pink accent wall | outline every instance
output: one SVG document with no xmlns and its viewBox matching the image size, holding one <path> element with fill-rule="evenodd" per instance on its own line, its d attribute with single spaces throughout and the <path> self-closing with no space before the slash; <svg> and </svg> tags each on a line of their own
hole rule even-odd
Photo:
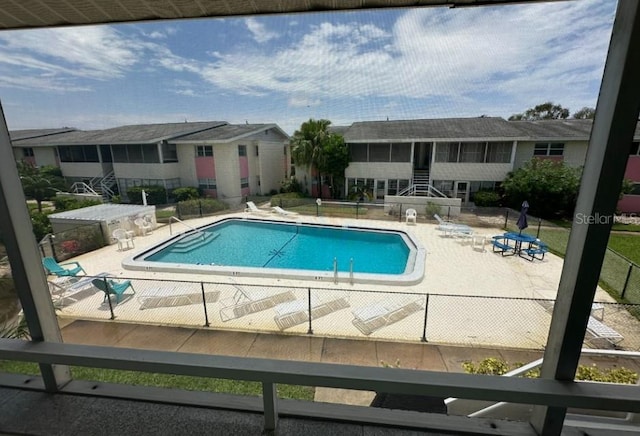
<svg viewBox="0 0 640 436">
<path fill-rule="evenodd" d="M 246 156 L 239 156 L 239 162 L 240 178 L 248 178 L 249 176 L 249 170 L 248 157 Z M 250 188 L 248 187 L 246 188 L 241 188 L 241 195 L 244 196 L 248 196 L 250 193 Z M 238 183 L 240 183 L 240 180 L 238 180 Z"/>
<path fill-rule="evenodd" d="M 619 201 L 617 207 L 618 210 L 624 213 L 640 213 L 640 195 L 624 195 L 622 200 Z"/>
<path fill-rule="evenodd" d="M 215 178 L 215 167 L 214 158 L 209 156 L 195 158 L 196 174 L 197 178 L 201 179 L 204 178 Z"/>
<path fill-rule="evenodd" d="M 240 178 L 245 178 L 249 177 L 249 167 L 248 160 L 247 156 L 241 156 L 240 155 L 239 160 Z"/>
<path fill-rule="evenodd" d="M 640 156 L 630 156 L 628 160 L 624 177 L 631 180 L 635 182 L 640 182 Z"/>
</svg>

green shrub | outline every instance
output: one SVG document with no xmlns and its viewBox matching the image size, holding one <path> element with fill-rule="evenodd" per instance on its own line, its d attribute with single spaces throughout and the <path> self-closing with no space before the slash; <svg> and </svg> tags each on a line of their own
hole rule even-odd
<svg viewBox="0 0 640 436">
<path fill-rule="evenodd" d="M 425 210 L 426 212 L 426 216 L 429 218 L 433 218 L 435 214 L 439 214 L 440 212 L 441 207 L 438 205 L 432 202 L 427 202 Z"/>
<path fill-rule="evenodd" d="M 177 188 L 172 191 L 172 195 L 176 202 L 186 201 L 188 200 L 197 199 L 201 197 L 200 193 L 198 189 L 194 187 L 180 187 L 182 188 Z"/>
<path fill-rule="evenodd" d="M 302 187 L 300 183 L 296 178 L 292 176 L 281 181 L 281 185 L 280 190 L 281 193 L 302 193 Z"/>
<path fill-rule="evenodd" d="M 594 364 L 590 366 L 584 365 L 579 365 L 577 369 L 575 378 L 576 380 L 604 382 L 626 384 L 635 384 L 639 378 L 637 373 L 623 367 L 619 368 L 607 369 L 601 370 Z M 502 359 L 491 357 L 481 360 L 477 365 L 470 361 L 464 362 L 462 366 L 465 372 L 473 374 L 498 375 L 502 375 L 512 370 L 522 366 L 521 362 L 512 366 Z M 540 378 L 540 368 L 535 368 L 524 373 L 522 376 L 529 378 Z"/>
<path fill-rule="evenodd" d="M 504 360 L 497 358 L 485 358 L 476 365 L 472 362 L 469 361 L 462 364 L 464 371 L 473 374 L 496 375 L 502 375 L 509 372 L 510 368 L 508 364 Z"/>
<path fill-rule="evenodd" d="M 272 196 L 270 202 L 270 206 L 293 207 L 303 205 L 309 203 L 309 199 L 302 194 L 298 192 L 289 192 L 287 193 L 283 193 Z"/>
<path fill-rule="evenodd" d="M 53 199 L 53 201 L 56 211 L 62 211 L 78 209 L 95 205 L 103 204 L 100 200 L 83 199 L 79 199 L 72 197 L 62 197 L 58 196 Z"/>
<path fill-rule="evenodd" d="M 492 191 L 477 191 L 474 196 L 474 202 L 476 206 L 481 207 L 495 207 L 500 205 L 501 198 L 498 192 Z"/>
<path fill-rule="evenodd" d="M 47 214 L 36 210 L 31 212 L 31 219 L 33 228 L 33 232 L 35 236 L 37 241 L 41 241 L 44 236 L 49 233 L 53 232 L 51 224 Z"/>
<path fill-rule="evenodd" d="M 221 201 L 214 199 L 196 199 L 192 200 L 181 201 L 177 204 L 176 211 L 180 217 L 208 215 L 227 209 L 228 205 Z"/>
<path fill-rule="evenodd" d="M 127 190 L 127 194 L 130 203 L 137 204 L 143 204 L 142 195 L 142 190 L 144 190 L 147 195 L 147 204 L 157 205 L 158 204 L 165 204 L 167 201 L 167 194 L 166 190 L 163 186 L 155 185 L 150 185 L 148 186 L 138 186 L 132 187 Z"/>
</svg>

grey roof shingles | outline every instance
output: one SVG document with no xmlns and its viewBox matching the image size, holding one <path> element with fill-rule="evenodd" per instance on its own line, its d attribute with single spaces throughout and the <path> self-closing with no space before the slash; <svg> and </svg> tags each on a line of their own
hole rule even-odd
<svg viewBox="0 0 640 436">
<path fill-rule="evenodd" d="M 130 125 L 101 130 L 85 131 L 74 131 L 57 135 L 27 139 L 20 142 L 20 146 L 42 146 L 65 145 L 131 144 L 156 143 L 162 140 L 181 137 L 192 133 L 227 125 L 225 121 L 211 121 L 205 122 L 167 123 L 157 124 Z"/>
<path fill-rule="evenodd" d="M 14 130 L 9 132 L 11 141 L 14 142 L 35 138 L 46 137 L 53 135 L 56 135 L 73 131 L 77 130 L 74 128 L 62 127 L 64 128 L 37 129 Z"/>
<path fill-rule="evenodd" d="M 344 135 L 345 142 L 371 141 L 408 140 L 451 139 L 474 138 L 521 138 L 523 135 L 522 131 L 514 127 L 511 122 L 495 117 L 478 117 L 476 118 L 454 118 L 388 121 L 359 122 L 353 123 Z"/>
<path fill-rule="evenodd" d="M 183 136 L 171 142 L 178 143 L 186 143 L 203 141 L 224 142 L 232 140 L 239 137 L 246 136 L 260 132 L 269 128 L 273 128 L 278 127 L 274 124 L 229 124 L 212 129 Z"/>
</svg>

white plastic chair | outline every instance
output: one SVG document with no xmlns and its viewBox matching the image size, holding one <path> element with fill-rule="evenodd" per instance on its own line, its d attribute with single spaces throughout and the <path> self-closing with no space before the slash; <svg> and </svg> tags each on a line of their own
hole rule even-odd
<svg viewBox="0 0 640 436">
<path fill-rule="evenodd" d="M 417 212 L 415 209 L 411 208 L 410 208 L 406 210 L 406 223 L 409 224 L 410 222 L 414 222 L 412 223 L 415 224 L 417 223 Z"/>
<path fill-rule="evenodd" d="M 142 218 L 138 218 L 134 220 L 134 223 L 138 228 L 144 237 L 148 233 L 152 233 L 153 228 L 152 227 L 151 223 Z"/>
<path fill-rule="evenodd" d="M 130 234 L 125 230 L 120 228 L 115 230 L 114 230 L 112 234 L 113 238 L 117 240 L 118 246 L 118 250 L 123 251 L 126 243 L 127 249 L 131 248 L 135 248 L 133 238 L 131 234 Z M 129 243 L 131 245 L 130 248 Z"/>
</svg>

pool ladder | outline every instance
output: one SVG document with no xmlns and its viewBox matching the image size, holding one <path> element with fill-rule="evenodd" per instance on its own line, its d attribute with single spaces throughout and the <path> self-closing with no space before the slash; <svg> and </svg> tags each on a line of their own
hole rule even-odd
<svg viewBox="0 0 640 436">
<path fill-rule="evenodd" d="M 333 265 L 334 273 L 334 284 L 338 284 L 338 264 L 337 259 L 338 258 L 334 257 Z M 349 280 L 351 285 L 355 284 L 354 283 L 353 266 L 354 262 L 352 257 L 350 260 L 350 265 Z"/>
</svg>

